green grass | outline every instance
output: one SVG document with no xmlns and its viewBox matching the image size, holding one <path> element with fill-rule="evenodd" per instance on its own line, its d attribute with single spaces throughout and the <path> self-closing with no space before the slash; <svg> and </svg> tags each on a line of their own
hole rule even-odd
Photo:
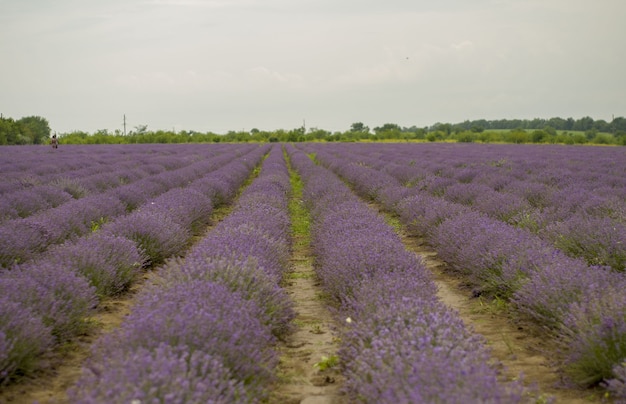
<svg viewBox="0 0 626 404">
<path fill-rule="evenodd" d="M 289 202 L 289 209 L 291 220 L 291 227 L 294 243 L 294 247 L 308 247 L 310 243 L 310 220 L 309 213 L 304 204 L 302 197 L 303 188 L 304 186 L 299 175 L 292 170 L 288 163 L 288 167 L 290 175 L 290 181 L 292 189 L 292 196 Z"/>
</svg>

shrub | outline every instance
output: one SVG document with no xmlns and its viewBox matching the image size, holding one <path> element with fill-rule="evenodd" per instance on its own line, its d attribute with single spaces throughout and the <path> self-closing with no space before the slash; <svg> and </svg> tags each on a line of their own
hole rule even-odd
<svg viewBox="0 0 626 404">
<path fill-rule="evenodd" d="M 615 399 L 626 400 L 626 360 L 619 365 L 615 366 L 613 370 L 614 377 L 606 382 L 605 386 Z"/>
<path fill-rule="evenodd" d="M 40 222 L 22 220 L 18 219 L 9 221 L 0 226 L 0 256 L 0 266 L 7 268 L 12 266 L 32 259 L 45 250 L 48 244 L 46 235 L 48 235 L 45 228 Z"/>
<path fill-rule="evenodd" d="M 529 276 L 543 253 L 552 249 L 529 232 L 519 229 L 476 212 L 457 215 L 445 221 L 435 229 L 430 240 L 437 250 L 439 256 L 457 270 L 470 277 L 471 282 L 485 292 L 503 297 L 508 299 L 520 286 L 524 279 Z"/>
<path fill-rule="evenodd" d="M 69 194 L 74 198 L 79 199 L 84 197 L 88 194 L 88 190 L 84 187 L 82 185 L 79 180 L 71 178 L 66 177 L 62 177 L 54 180 L 49 184 Z"/>
<path fill-rule="evenodd" d="M 183 262 L 177 260 L 169 262 L 163 271 L 163 287 L 168 287 L 173 285 L 196 280 L 201 280 L 213 282 L 226 286 L 231 292 L 240 294 L 244 299 L 253 301 L 263 310 L 264 314 L 260 319 L 262 323 L 270 327 L 274 335 L 278 337 L 286 335 L 292 328 L 291 320 L 295 319 L 295 313 L 293 309 L 293 303 L 284 290 L 278 286 L 279 278 L 267 272 L 257 264 L 257 260 L 253 258 L 241 260 L 210 257 L 211 251 L 208 251 L 206 258 L 199 255 L 192 259 L 188 259 Z"/>
<path fill-rule="evenodd" d="M 153 350 L 163 343 L 183 348 L 191 354 L 199 350 L 220 359 L 224 366 L 230 370 L 235 379 L 243 382 L 252 396 L 262 397 L 264 389 L 273 378 L 272 370 L 276 364 L 276 357 L 271 347 L 274 341 L 268 326 L 262 325 L 259 319 L 263 317 L 262 309 L 258 307 L 254 301 L 246 301 L 237 293 L 231 292 L 226 286 L 202 280 L 192 280 L 164 288 L 154 285 L 138 296 L 136 306 L 120 329 L 104 337 L 94 347 L 95 360 L 99 363 L 107 362 L 111 352 L 119 350 L 129 353 L 142 349 Z"/>
<path fill-rule="evenodd" d="M 194 234 L 198 234 L 205 229 L 213 209 L 212 201 L 207 197 L 198 191 L 192 189 L 182 188 L 175 188 L 155 198 L 140 209 L 145 212 L 148 211 L 168 216 L 181 226 Z"/>
<path fill-rule="evenodd" d="M 197 244 L 187 256 L 194 257 L 198 251 L 201 256 L 208 252 L 213 256 L 227 258 L 242 258 L 253 257 L 257 259 L 260 266 L 273 276 L 281 276 L 288 266 L 290 256 L 288 246 L 280 240 L 274 239 L 252 223 L 248 224 L 241 224 L 236 227 L 231 227 L 226 219 L 206 237 Z"/>
<path fill-rule="evenodd" d="M 489 354 L 482 337 L 469 331 L 459 317 L 433 295 L 421 294 L 419 285 L 410 293 L 397 293 L 370 282 L 357 295 L 365 298 L 360 304 L 355 302 L 356 312 L 342 337 L 341 362 L 345 363 L 346 389 L 361 402 L 431 402 L 454 403 L 477 402 L 522 402 L 524 389 L 519 381 L 504 386 L 498 382 L 496 370 L 489 365 Z M 410 281 L 406 278 L 400 278 L 395 282 L 385 282 L 384 287 L 398 285 L 406 291 L 411 289 L 401 285 Z"/>
<path fill-rule="evenodd" d="M 579 303 L 572 303 L 569 314 L 565 317 L 563 328 L 565 358 L 565 371 L 575 383 L 585 386 L 593 385 L 616 377 L 614 369 L 623 362 L 626 357 L 626 297 L 623 287 L 616 290 L 610 290 Z"/>
<path fill-rule="evenodd" d="M 139 251 L 135 242 L 124 237 L 103 233 L 97 233 L 91 236 L 82 238 L 73 243 L 69 242 L 51 250 L 43 259 L 56 262 L 81 274 L 87 278 L 99 296 L 113 296 L 126 291 L 137 277 L 146 260 L 145 256 Z"/>
<path fill-rule="evenodd" d="M 620 288 L 619 275 L 606 268 L 598 267 L 590 267 L 582 260 L 569 258 L 556 250 L 542 258 L 543 263 L 536 267 L 535 271 L 530 277 L 514 294 L 512 301 L 518 310 L 532 318 L 540 324 L 557 331 L 562 324 L 565 316 L 569 311 L 572 303 L 582 303 L 594 296 L 600 295 L 610 290 Z"/>
<path fill-rule="evenodd" d="M 88 325 L 85 321 L 97 302 L 94 288 L 89 285 L 86 279 L 65 266 L 52 262 L 43 261 L 28 263 L 0 273 L 0 288 L 7 298 L 28 308 L 36 315 L 42 318 L 43 324 L 51 328 L 51 332 L 55 337 L 58 344 L 64 342 L 84 332 Z"/>
<path fill-rule="evenodd" d="M 75 386 L 67 392 L 70 401 L 89 404 L 121 402 L 128 403 L 138 402 L 147 403 L 159 402 L 166 403 L 220 403 L 247 402 L 245 389 L 242 383 L 232 379 L 231 372 L 223 365 L 218 357 L 199 350 L 187 351 L 184 347 L 161 344 L 152 350 L 141 348 L 131 352 L 114 351 L 106 363 L 91 363 L 83 370 L 83 374 Z"/>
<path fill-rule="evenodd" d="M 586 260 L 589 265 L 607 265 L 618 271 L 625 271 L 626 261 L 626 225 L 606 217 L 602 218 L 592 217 L 582 214 L 573 216 L 567 221 L 556 223 L 546 228 L 543 235 L 553 242 L 556 247 L 575 257 L 581 257 Z"/>
<path fill-rule="evenodd" d="M 167 258 L 179 253 L 186 247 L 191 237 L 190 233 L 168 215 L 160 214 L 155 211 L 143 211 L 139 210 L 112 222 L 108 223 L 102 227 L 102 232 L 117 236 L 121 236 L 134 241 L 141 250 L 147 257 L 150 265 L 157 265 L 163 262 Z"/>
<path fill-rule="evenodd" d="M 5 284 L 0 284 L 0 291 L 4 292 L 0 296 L 0 386 L 14 377 L 21 375 L 27 375 L 37 368 L 39 356 L 52 346 L 54 340 L 49 327 L 44 326 L 42 320 L 24 305 L 10 300 L 5 291 Z"/>
</svg>

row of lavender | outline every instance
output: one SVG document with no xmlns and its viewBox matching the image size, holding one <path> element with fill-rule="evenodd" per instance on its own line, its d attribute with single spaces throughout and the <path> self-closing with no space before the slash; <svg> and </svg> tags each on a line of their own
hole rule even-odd
<svg viewBox="0 0 626 404">
<path fill-rule="evenodd" d="M 303 197 L 312 219 L 311 242 L 315 256 L 315 267 L 324 288 L 339 306 L 340 317 L 347 319 L 341 333 L 340 361 L 343 365 L 347 391 L 352 399 L 359 402 L 442 402 L 451 403 L 474 402 L 524 402 L 528 393 L 519 382 L 499 383 L 497 370 L 489 365 L 489 353 L 482 339 L 466 327 L 456 313 L 437 298 L 436 287 L 421 260 L 405 249 L 399 237 L 385 221 L 362 201 L 332 172 L 313 163 L 305 153 L 289 147 L 292 165 L 304 181 Z"/>
<path fill-rule="evenodd" d="M 148 201 L 132 212 L 105 223 L 82 237 L 69 240 L 26 263 L 14 266 L 0 273 L 0 383 L 31 371 L 41 364 L 40 358 L 46 351 L 71 339 L 83 331 L 87 325 L 86 319 L 97 305 L 100 298 L 122 293 L 135 281 L 139 272 L 143 267 L 160 263 L 166 258 L 181 253 L 188 245 L 192 236 L 203 230 L 215 205 L 232 199 L 238 189 L 259 162 L 266 150 L 262 148 L 252 148 L 240 157 L 181 188 L 174 188 Z"/>
<path fill-rule="evenodd" d="M 87 195 L 81 194 L 72 199 L 53 208 L 45 209 L 27 217 L 10 220 L 0 225 L 0 266 L 7 268 L 17 263 L 22 263 L 35 258 L 51 246 L 87 234 L 102 223 L 123 215 L 135 209 L 146 201 L 174 188 L 183 187 L 206 174 L 219 168 L 228 162 L 253 150 L 255 146 L 239 147 L 223 148 L 216 153 L 207 147 L 208 152 L 196 153 L 192 164 L 175 163 L 179 160 L 186 161 L 190 155 L 183 153 L 171 156 L 169 166 L 177 168 L 160 172 L 126 184 L 110 188 L 103 192 Z M 81 187 L 89 182 L 73 179 L 73 184 Z M 28 201 L 21 198 L 29 196 L 20 192 L 20 201 L 26 205 Z M 128 179 L 136 171 L 129 170 Z M 36 187 L 34 193 L 38 189 L 43 187 Z"/>
<path fill-rule="evenodd" d="M 458 204 L 434 195 L 426 188 L 403 186 L 399 180 L 388 171 L 369 167 L 345 150 L 316 147 L 306 149 L 315 152 L 318 159 L 353 184 L 362 196 L 373 198 L 398 215 L 403 223 L 416 235 L 424 236 L 436 249 L 440 257 L 460 273 L 466 275 L 478 289 L 475 293 L 491 293 L 509 299 L 518 311 L 534 318 L 537 322 L 550 328 L 563 343 L 563 366 L 573 381 L 583 385 L 606 384 L 618 396 L 625 396 L 624 382 L 626 346 L 626 276 L 608 267 L 590 266 L 582 259 L 570 257 L 537 234 L 491 217 L 472 205 Z M 397 163 L 396 154 L 391 153 L 387 156 Z"/>
<path fill-rule="evenodd" d="M 125 147 L 104 146 L 96 148 L 70 147 L 61 154 L 48 152 L 44 149 L 27 147 L 21 148 L 0 149 L 0 171 L 3 175 L 0 179 L 0 224 L 11 219 L 23 218 L 44 210 L 56 207 L 73 199 L 78 199 L 88 195 L 94 195 L 119 186 L 127 184 L 152 175 L 185 167 L 197 161 L 210 159 L 228 151 L 223 147 L 192 149 L 185 147 L 180 148 L 139 146 Z"/>
<path fill-rule="evenodd" d="M 140 293 L 133 311 L 118 330 L 98 341 L 78 383 L 68 392 L 70 401 L 80 403 L 123 402 L 210 402 L 214 403 L 261 402 L 267 395 L 267 389 L 274 379 L 274 369 L 278 359 L 273 349 L 274 341 L 289 331 L 294 314 L 290 299 L 278 283 L 289 266 L 290 224 L 287 205 L 290 192 L 289 176 L 280 146 L 274 146 L 264 162 L 259 175 L 241 194 L 232 212 L 194 245 L 184 258 L 169 261 L 147 288 Z"/>
<path fill-rule="evenodd" d="M 439 146 L 425 145 L 404 147 L 393 145 L 347 147 L 338 145 L 337 150 L 349 155 L 352 161 L 387 173 L 405 185 L 415 187 L 448 201 L 469 206 L 494 218 L 531 231 L 571 256 L 584 258 L 590 265 L 607 265 L 618 271 L 624 271 L 626 262 L 626 151 L 622 148 L 577 148 L 557 146 L 493 145 L 462 145 L 444 144 Z"/>
</svg>

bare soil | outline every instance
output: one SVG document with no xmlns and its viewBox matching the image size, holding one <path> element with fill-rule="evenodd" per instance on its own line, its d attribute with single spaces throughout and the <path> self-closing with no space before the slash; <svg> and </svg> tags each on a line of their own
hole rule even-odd
<svg viewBox="0 0 626 404">
<path fill-rule="evenodd" d="M 347 402 L 340 390 L 344 379 L 336 365 L 322 370 L 319 365 L 328 364 L 330 358 L 335 357 L 340 344 L 333 333 L 334 326 L 333 320 L 311 263 L 311 256 L 308 247 L 297 247 L 298 243 L 294 243 L 295 247 L 292 256 L 292 270 L 285 278 L 283 286 L 294 302 L 297 315 L 295 320 L 296 330 L 285 338 L 277 347 L 281 358 L 278 368 L 279 379 L 272 391 L 269 402 L 285 404 L 335 404 Z"/>
</svg>

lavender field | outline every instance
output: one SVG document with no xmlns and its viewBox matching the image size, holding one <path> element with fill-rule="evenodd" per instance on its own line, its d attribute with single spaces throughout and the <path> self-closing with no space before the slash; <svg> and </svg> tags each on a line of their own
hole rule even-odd
<svg viewBox="0 0 626 404">
<path fill-rule="evenodd" d="M 75 403 L 142 402 L 193 403 L 274 402 L 279 385 L 292 382 L 280 370 L 282 347 L 302 324 L 296 317 L 302 309 L 287 284 L 293 270 L 295 228 L 302 228 L 321 303 L 332 313 L 334 353 L 317 372 L 329 367 L 341 374 L 341 387 L 331 396 L 333 402 L 394 403 L 518 403 L 551 401 L 531 377 L 504 377 L 488 338 L 475 331 L 471 323 L 438 297 L 439 286 L 423 257 L 407 248 L 399 232 L 418 239 L 445 263 L 446 273 L 464 285 L 460 292 L 469 301 L 498 302 L 511 324 L 531 324 L 530 332 L 550 341 L 550 365 L 562 382 L 558 389 L 592 397 L 589 401 L 626 402 L 626 150 L 622 148 L 568 146 L 389 143 L 122 145 L 0 148 L 0 400 L 26 400 L 17 393 L 53 372 L 50 357 L 63 358 L 63 349 L 93 334 L 77 375 L 54 400 Z M 130 309 L 119 325 L 104 333 L 93 319 L 113 299 L 127 299 Z M 299 205 L 300 215 L 289 207 Z"/>
</svg>

